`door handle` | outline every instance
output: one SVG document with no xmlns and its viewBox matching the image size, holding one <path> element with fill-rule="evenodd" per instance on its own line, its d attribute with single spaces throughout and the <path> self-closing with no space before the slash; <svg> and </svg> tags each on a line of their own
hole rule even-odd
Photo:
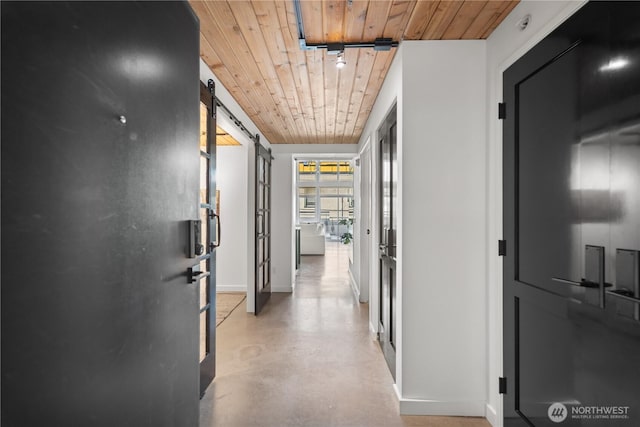
<svg viewBox="0 0 640 427">
<path fill-rule="evenodd" d="M 551 280 L 557 282 L 566 284 L 578 287 L 585 288 L 583 296 L 583 302 L 591 305 L 598 306 L 603 310 L 605 307 L 605 292 L 607 287 L 611 287 L 611 284 L 605 282 L 604 271 L 604 252 L 605 248 L 600 246 L 585 245 L 585 278 L 582 278 L 579 282 L 562 278 L 552 277 Z"/>
<path fill-rule="evenodd" d="M 601 288 L 600 283 L 589 281 L 583 278 L 580 282 L 570 280 L 556 277 L 552 277 L 551 280 L 556 282 L 568 284 L 573 286 L 593 289 L 597 289 Z M 605 281 L 602 285 L 603 289 L 604 288 L 612 287 L 614 285 Z"/>
<path fill-rule="evenodd" d="M 606 291 L 605 293 L 612 296 L 631 302 L 638 304 L 640 304 L 640 298 L 638 298 L 634 297 L 634 292 L 626 289 L 618 289 L 620 290 Z"/>
<path fill-rule="evenodd" d="M 607 285 L 605 282 L 605 246 L 585 245 L 584 266 L 585 264 L 585 282 L 592 282 L 594 286 L 598 288 L 597 303 L 603 310 L 605 306 L 605 289 Z M 596 300 L 594 297 L 591 302 L 595 306 Z M 589 297 L 587 297 L 587 302 L 589 302 Z"/>
<path fill-rule="evenodd" d="M 194 283 L 210 274 L 209 272 L 205 272 L 201 271 L 195 269 L 195 267 L 189 267 L 187 271 L 187 283 Z"/>
<path fill-rule="evenodd" d="M 210 217 L 215 220 L 216 224 L 216 241 L 209 244 L 210 251 L 220 246 L 221 242 L 221 226 L 220 215 L 216 213 L 216 212 L 212 210 L 210 214 Z"/>
<path fill-rule="evenodd" d="M 622 316 L 640 320 L 640 276 L 638 273 L 640 270 L 640 251 L 636 250 L 630 250 L 617 248 L 615 261 L 616 281 L 616 289 L 605 291 L 606 296 L 616 297 L 611 301 L 615 307 L 616 313 Z"/>
<path fill-rule="evenodd" d="M 556 282 L 563 283 L 578 287 L 594 288 L 598 288 L 599 284 L 595 282 L 588 281 L 584 279 L 583 279 L 579 282 L 561 278 L 553 277 L 552 276 L 551 280 Z"/>
</svg>

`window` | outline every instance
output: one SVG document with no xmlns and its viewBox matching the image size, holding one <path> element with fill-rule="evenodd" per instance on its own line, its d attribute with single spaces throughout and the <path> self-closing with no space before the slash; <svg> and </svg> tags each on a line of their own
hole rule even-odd
<svg viewBox="0 0 640 427">
<path fill-rule="evenodd" d="M 317 189 L 316 187 L 308 187 L 298 187 L 298 222 L 316 222 L 316 211 Z"/>
<path fill-rule="evenodd" d="M 300 182 L 308 181 L 315 182 L 316 180 L 317 165 L 315 161 L 313 162 L 298 162 L 298 178 Z"/>
<path fill-rule="evenodd" d="M 353 214 L 353 168 L 350 161 L 344 160 L 306 160 L 297 162 L 298 175 L 297 184 L 298 195 L 297 204 L 297 223 L 323 223 L 327 234 L 327 238 L 331 240 L 341 240 L 343 233 L 351 233 Z"/>
</svg>

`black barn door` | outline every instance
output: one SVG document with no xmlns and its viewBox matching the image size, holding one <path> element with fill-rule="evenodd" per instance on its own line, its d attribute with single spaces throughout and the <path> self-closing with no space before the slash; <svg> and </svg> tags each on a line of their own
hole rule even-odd
<svg viewBox="0 0 640 427">
<path fill-rule="evenodd" d="M 396 265 L 397 247 L 396 242 L 397 216 L 397 128 L 396 107 L 394 106 L 379 130 L 380 166 L 380 221 L 379 266 L 379 343 L 394 380 L 396 375 L 396 310 L 397 306 L 396 295 Z"/>
<path fill-rule="evenodd" d="M 271 294 L 271 162 L 272 158 L 271 151 L 262 146 L 257 139 L 255 144 L 256 158 L 255 201 L 256 205 L 255 228 L 255 301 L 254 314 L 258 315 L 270 298 Z"/>
<path fill-rule="evenodd" d="M 213 80 L 209 80 L 207 86 L 200 82 L 200 191 L 198 207 L 199 211 L 201 229 L 198 243 L 201 247 L 201 254 L 196 256 L 197 265 L 194 269 L 192 280 L 197 283 L 198 290 L 199 326 L 200 393 L 202 397 L 215 376 L 216 355 L 215 351 L 216 333 L 216 250 L 220 245 L 220 229 L 221 225 L 216 193 L 216 116 L 215 85 Z"/>
<path fill-rule="evenodd" d="M 507 384 L 504 406 L 505 426 L 601 425 L 640 426 L 640 323 L 638 319 L 640 229 L 640 39 L 638 31 L 640 4 L 635 2 L 597 2 L 589 3 L 504 73 L 506 117 L 504 124 L 504 235 L 508 246 L 504 264 L 504 368 Z"/>
<path fill-rule="evenodd" d="M 189 283 L 188 220 L 198 219 L 198 129 L 199 33 L 197 19 L 186 2 L 7 2 L 1 2 L 2 113 L 2 426 L 87 426 L 122 427 L 197 426 L 199 417 L 198 318 L 196 286 Z"/>
</svg>

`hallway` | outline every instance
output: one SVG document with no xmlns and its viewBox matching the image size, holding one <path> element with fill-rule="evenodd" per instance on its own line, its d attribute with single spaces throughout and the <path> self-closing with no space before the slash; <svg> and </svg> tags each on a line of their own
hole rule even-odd
<svg viewBox="0 0 640 427">
<path fill-rule="evenodd" d="M 348 246 L 328 241 L 326 256 L 303 256 L 295 291 L 291 294 L 276 293 L 259 318 L 238 308 L 217 329 L 217 375 L 201 402 L 200 427 L 283 427 L 287 426 L 312 427 L 346 426 L 357 427 L 431 426 L 490 426 L 485 420 L 476 418 L 418 417 L 400 417 L 392 379 L 378 346 L 368 328 L 368 305 L 356 302 L 349 285 L 348 264 Z"/>
</svg>

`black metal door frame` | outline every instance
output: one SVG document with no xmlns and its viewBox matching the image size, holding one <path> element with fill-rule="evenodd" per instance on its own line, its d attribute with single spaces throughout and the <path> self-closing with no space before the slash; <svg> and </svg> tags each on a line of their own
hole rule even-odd
<svg viewBox="0 0 640 427">
<path fill-rule="evenodd" d="M 205 305 L 200 304 L 200 315 L 206 312 L 206 355 L 200 363 L 200 396 L 203 396 L 207 388 L 215 377 L 216 367 L 216 353 L 215 349 L 216 337 L 216 279 L 215 275 L 216 249 L 220 244 L 220 217 L 216 209 L 216 181 L 215 177 L 216 171 L 216 118 L 215 85 L 213 80 L 209 80 L 207 87 L 200 81 L 200 101 L 207 107 L 207 123 L 206 130 L 207 144 L 206 151 L 199 150 L 201 159 L 206 159 L 207 169 L 207 188 L 205 201 L 199 200 L 199 210 L 207 210 L 202 220 L 206 222 L 206 243 L 203 254 L 196 259 L 200 267 L 197 279 L 198 286 L 204 286 L 207 300 Z M 204 272 L 201 267 L 205 267 Z"/>
</svg>

